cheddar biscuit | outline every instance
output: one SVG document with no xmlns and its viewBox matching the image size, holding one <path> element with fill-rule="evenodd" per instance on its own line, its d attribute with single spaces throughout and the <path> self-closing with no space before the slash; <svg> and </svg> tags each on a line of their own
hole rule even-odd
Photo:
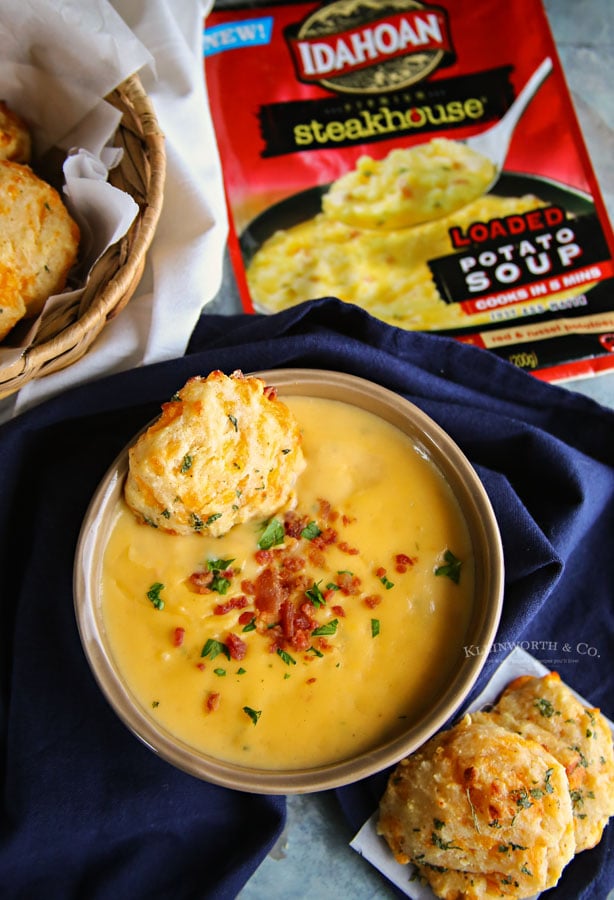
<svg viewBox="0 0 614 900">
<path fill-rule="evenodd" d="M 76 262 L 80 237 L 79 228 L 69 214 L 56 190 L 36 176 L 28 166 L 0 159 L 0 280 L 6 291 L 3 295 L 3 303 L 10 309 L 25 307 L 25 316 L 38 315 L 48 297 L 63 290 L 70 270 Z"/>
<path fill-rule="evenodd" d="M 491 161 L 462 143 L 444 138 L 436 138 L 428 142 L 408 148 L 393 149 L 384 159 L 376 160 L 366 155 L 359 158 L 354 169 L 335 181 L 323 199 L 323 211 L 330 217 L 352 227 L 386 230 L 409 227 L 444 216 L 461 208 L 483 194 L 495 176 L 495 167 Z"/>
<path fill-rule="evenodd" d="M 506 689 L 492 711 L 486 714 L 496 723 L 542 745 L 566 768 L 573 811 L 576 840 L 576 852 L 595 846 L 599 841 L 610 816 L 614 815 L 614 754 L 611 731 L 599 710 L 584 707 L 554 671 L 542 677 L 525 676 L 515 679 Z"/>
<path fill-rule="evenodd" d="M 129 452 L 129 471 L 125 487 L 125 497 L 129 506 L 140 519 L 169 533 L 222 535 L 236 524 L 254 519 L 265 519 L 293 501 L 295 482 L 304 465 L 300 430 L 290 410 L 261 379 L 236 372 L 229 376 L 215 370 L 206 378 L 192 377 L 171 401 L 163 405 L 161 415 L 136 442 Z"/>
<path fill-rule="evenodd" d="M 572 806 L 564 767 L 543 747 L 490 721 L 475 721 L 468 715 L 458 725 L 435 736 L 416 753 L 401 762 L 391 776 L 380 806 L 378 832 L 385 838 L 398 862 L 414 864 L 439 897 L 451 900 L 461 898 L 529 897 L 556 884 L 575 847 Z"/>
<path fill-rule="evenodd" d="M 29 163 L 31 156 L 31 137 L 29 129 L 24 120 L 7 105 L 4 101 L 0 100 L 0 160 L 8 160 L 20 163 Z"/>
</svg>

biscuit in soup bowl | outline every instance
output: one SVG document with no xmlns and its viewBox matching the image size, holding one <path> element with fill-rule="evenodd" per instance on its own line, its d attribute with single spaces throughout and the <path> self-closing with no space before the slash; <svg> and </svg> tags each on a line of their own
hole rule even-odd
<svg viewBox="0 0 614 900">
<path fill-rule="evenodd" d="M 205 378 L 194 377 L 163 407 L 161 415 L 139 438 L 129 452 L 129 470 L 125 490 L 127 504 L 142 520 L 172 534 L 207 534 L 217 538 L 237 524 L 256 518 L 265 519 L 291 500 L 296 480 L 304 465 L 299 427 L 287 406 L 279 401 L 275 391 L 258 378 L 245 376 L 238 370 L 229 376 L 215 370 Z"/>
</svg>

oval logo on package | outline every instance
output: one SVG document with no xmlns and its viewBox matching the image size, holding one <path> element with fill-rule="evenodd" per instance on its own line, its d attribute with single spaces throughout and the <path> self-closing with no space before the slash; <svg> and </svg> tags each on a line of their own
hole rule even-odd
<svg viewBox="0 0 614 900">
<path fill-rule="evenodd" d="M 441 9 L 411 0 L 399 0 L 375 4 L 361 0 L 336 0 L 310 13 L 298 26 L 287 30 L 286 35 L 299 80 L 311 84 L 315 83 L 339 93 L 377 94 L 404 88 L 425 78 L 453 54 L 446 13 Z"/>
</svg>

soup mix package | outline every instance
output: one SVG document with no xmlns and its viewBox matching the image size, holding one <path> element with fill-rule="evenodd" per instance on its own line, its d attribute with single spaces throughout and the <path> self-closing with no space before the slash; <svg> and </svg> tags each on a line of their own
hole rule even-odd
<svg viewBox="0 0 614 900">
<path fill-rule="evenodd" d="M 614 367 L 614 238 L 574 112 L 545 13 L 539 0 L 439 0 L 433 4 L 416 0 L 341 0 L 241 5 L 227 2 L 216 3 L 204 22 L 204 71 L 224 180 L 230 222 L 228 248 L 233 287 L 244 311 L 269 314 L 317 297 L 335 296 L 401 328 L 434 331 L 483 347 L 548 381 L 599 372 Z"/>
</svg>

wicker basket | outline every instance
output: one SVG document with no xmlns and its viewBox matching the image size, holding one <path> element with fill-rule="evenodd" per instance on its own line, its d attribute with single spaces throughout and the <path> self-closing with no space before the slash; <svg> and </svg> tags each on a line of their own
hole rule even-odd
<svg viewBox="0 0 614 900">
<path fill-rule="evenodd" d="M 105 98 L 123 114 L 113 143 L 124 150 L 120 164 L 110 172 L 109 182 L 130 194 L 138 205 L 139 211 L 127 234 L 107 250 L 91 270 L 87 286 L 78 301 L 61 308 L 44 320 L 32 344 L 16 359 L 6 366 L 0 366 L 0 398 L 7 397 L 32 380 L 67 367 L 83 356 L 107 323 L 128 303 L 142 275 L 147 252 L 153 238 L 162 207 L 166 160 L 164 142 L 153 107 L 137 75 L 132 75 Z"/>
</svg>

